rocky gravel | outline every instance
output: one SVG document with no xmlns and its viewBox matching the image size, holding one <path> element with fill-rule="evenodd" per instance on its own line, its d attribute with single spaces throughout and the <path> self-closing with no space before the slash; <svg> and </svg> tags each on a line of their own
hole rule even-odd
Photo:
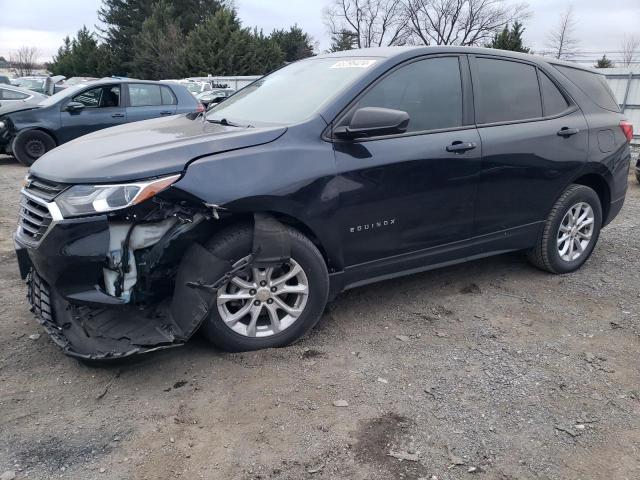
<svg viewBox="0 0 640 480">
<path fill-rule="evenodd" d="M 220 353 L 198 337 L 182 348 L 150 355 L 121 365 L 94 368 L 65 357 L 30 316 L 12 248 L 11 234 L 15 224 L 19 183 L 26 171 L 9 158 L 0 158 L 0 479 L 143 479 L 194 478 L 235 480 L 336 479 L 388 480 L 529 479 L 640 479 L 640 205 L 640 187 L 630 175 L 627 202 L 621 214 L 603 233 L 592 259 L 578 272 L 560 277 L 530 268 L 520 253 L 510 254 L 376 284 L 346 292 L 329 305 L 318 327 L 302 341 L 288 348 L 240 354 Z"/>
</svg>

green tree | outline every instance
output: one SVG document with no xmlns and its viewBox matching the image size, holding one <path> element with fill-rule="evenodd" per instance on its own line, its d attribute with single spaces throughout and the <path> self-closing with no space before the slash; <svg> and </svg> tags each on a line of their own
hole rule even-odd
<svg viewBox="0 0 640 480">
<path fill-rule="evenodd" d="M 112 74 L 127 75 L 131 68 L 134 54 L 134 44 L 135 38 L 142 30 L 142 26 L 146 19 L 152 15 L 154 6 L 158 0 L 103 0 L 103 4 L 98 11 L 98 17 L 104 26 L 100 29 L 105 43 L 110 47 Z M 171 0 L 175 15 L 175 21 L 179 26 L 182 33 L 186 35 L 205 19 L 204 18 L 220 9 L 227 0 Z"/>
<path fill-rule="evenodd" d="M 175 8 L 166 0 L 160 0 L 153 8 L 150 16 L 143 22 L 140 33 L 134 37 L 134 52 L 130 66 L 133 77 L 156 80 L 171 78 L 178 78 L 182 76 L 182 58 L 184 50 L 184 42 L 185 38 L 176 19 Z"/>
<path fill-rule="evenodd" d="M 48 66 L 50 71 L 56 75 L 64 75 L 68 77 L 75 76 L 100 76 L 104 74 L 103 67 L 104 67 L 103 60 L 105 49 L 98 44 L 95 34 L 91 32 L 84 25 L 77 33 L 76 37 L 72 39 L 66 37 L 63 44 Z"/>
<path fill-rule="evenodd" d="M 338 33 L 333 35 L 332 36 L 332 41 L 330 49 L 330 52 L 335 52 L 349 50 L 353 49 L 355 46 L 355 34 L 347 30 L 343 30 Z"/>
<path fill-rule="evenodd" d="M 528 47 L 524 47 L 522 37 L 525 30 L 520 22 L 516 21 L 510 29 L 507 24 L 501 32 L 495 34 L 490 44 L 485 45 L 485 47 L 519 52 L 526 53 L 530 53 L 530 49 Z"/>
<path fill-rule="evenodd" d="M 613 62 L 608 58 L 607 58 L 605 54 L 601 59 L 597 60 L 597 62 L 594 67 L 597 68 L 613 68 L 614 66 Z"/>
<path fill-rule="evenodd" d="M 187 38 L 184 59 L 185 70 L 194 76 L 203 76 L 208 74 L 221 75 L 243 75 L 262 74 L 282 64 L 283 55 L 277 44 L 257 31 L 252 32 L 248 29 L 242 27 L 234 9 L 223 8 L 207 18 L 190 33 Z"/>
<path fill-rule="evenodd" d="M 270 37 L 278 46 L 283 53 L 285 62 L 293 62 L 305 58 L 313 56 L 314 52 L 313 41 L 312 37 L 296 25 L 287 30 L 282 29 L 275 30 L 271 33 Z"/>
</svg>

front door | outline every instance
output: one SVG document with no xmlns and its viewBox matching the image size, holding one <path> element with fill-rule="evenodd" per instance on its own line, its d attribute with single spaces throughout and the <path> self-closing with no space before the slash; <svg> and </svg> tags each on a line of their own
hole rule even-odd
<svg viewBox="0 0 640 480">
<path fill-rule="evenodd" d="M 65 109 L 66 103 L 62 105 L 61 118 L 61 128 L 59 132 L 59 141 L 63 143 L 83 135 L 106 128 L 126 123 L 126 112 L 122 104 L 120 84 L 110 84 L 86 89 L 71 98 L 70 101 L 84 104 L 83 110 L 69 111 Z"/>
<path fill-rule="evenodd" d="M 406 111 L 410 117 L 408 130 L 404 134 L 334 142 L 340 191 L 340 220 L 344 262 L 347 267 L 458 241 L 469 237 L 472 230 L 477 178 L 480 168 L 481 149 L 480 138 L 471 118 L 467 90 L 470 78 L 465 56 L 438 56 L 419 59 L 403 65 L 390 72 L 365 92 L 337 125 L 347 123 L 352 112 L 363 107 L 380 107 Z"/>
</svg>

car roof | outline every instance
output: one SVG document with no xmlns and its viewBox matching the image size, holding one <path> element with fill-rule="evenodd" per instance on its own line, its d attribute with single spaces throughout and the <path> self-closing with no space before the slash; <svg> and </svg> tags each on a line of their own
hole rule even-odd
<svg viewBox="0 0 640 480">
<path fill-rule="evenodd" d="M 166 82 L 147 80 L 142 80 L 133 78 L 123 77 L 105 77 L 91 82 L 91 85 L 95 86 L 98 85 L 114 83 L 120 83 L 155 84 L 163 84 L 165 85 L 172 82 Z"/>
<path fill-rule="evenodd" d="M 402 60 L 423 55 L 445 53 L 480 54 L 485 54 L 517 59 L 526 60 L 538 63 L 554 64 L 599 73 L 591 68 L 574 63 L 561 60 L 555 58 L 511 51 L 497 49 L 478 47 L 454 46 L 392 46 L 390 47 L 377 47 L 357 49 L 322 54 L 312 58 L 376 57 L 381 58 Z"/>
</svg>

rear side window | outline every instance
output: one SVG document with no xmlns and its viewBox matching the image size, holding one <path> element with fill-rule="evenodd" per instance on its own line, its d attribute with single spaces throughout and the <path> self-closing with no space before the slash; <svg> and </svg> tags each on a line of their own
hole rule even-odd
<svg viewBox="0 0 640 480">
<path fill-rule="evenodd" d="M 0 89 L 0 100 L 4 99 L 5 100 L 21 100 L 25 99 L 29 97 L 30 96 L 24 93 L 12 90 L 6 89 Z"/>
<path fill-rule="evenodd" d="M 462 89 L 459 62 L 457 57 L 441 57 L 414 62 L 398 69 L 383 79 L 364 95 L 358 103 L 357 108 L 368 107 L 379 107 L 399 110 L 408 112 L 410 119 L 407 132 L 413 132 L 462 126 Z"/>
<path fill-rule="evenodd" d="M 474 91 L 476 102 L 476 113 L 478 117 L 478 123 L 487 123 L 513 121 L 542 117 L 542 106 L 536 68 L 530 65 L 511 61 L 483 58 L 476 58 L 477 66 L 474 85 L 478 86 Z"/>
<path fill-rule="evenodd" d="M 564 96 L 553 82 L 549 78 L 546 74 L 540 72 L 539 79 L 540 77 L 540 84 L 542 92 L 544 115 L 549 116 L 555 115 L 560 113 L 567 109 L 570 105 Z"/>
<path fill-rule="evenodd" d="M 162 104 L 165 105 L 173 105 L 177 104 L 177 101 L 173 93 L 170 88 L 165 86 L 161 86 L 161 92 Z"/>
<path fill-rule="evenodd" d="M 574 68 L 557 65 L 552 65 L 566 76 L 599 106 L 608 110 L 619 112 L 620 109 L 613 93 L 609 87 L 604 76 L 598 73 L 583 70 Z"/>
</svg>

